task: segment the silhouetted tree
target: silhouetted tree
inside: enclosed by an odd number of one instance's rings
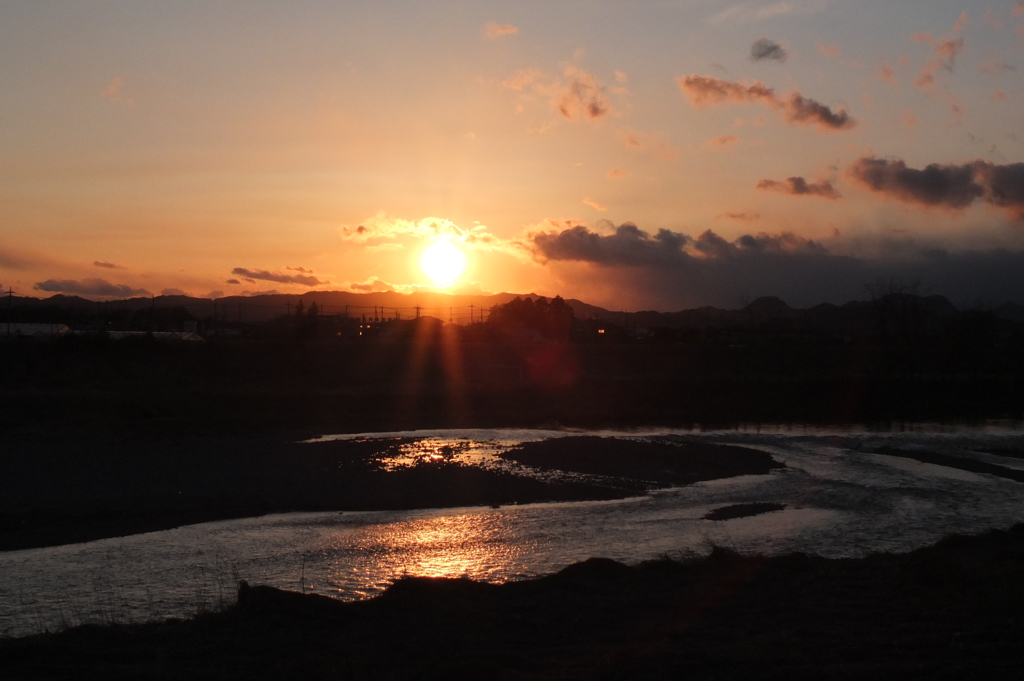
[[[536,331],[546,337],[564,339],[568,338],[575,320],[573,311],[559,295],[550,301],[542,297],[536,300],[518,297],[503,305],[496,307],[492,312],[489,322],[500,329],[528,329]]]

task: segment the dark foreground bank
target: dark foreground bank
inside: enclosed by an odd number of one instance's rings
[[[0,641],[0,677],[7,679],[270,679],[293,678],[356,679],[876,679],[885,678],[972,679],[1019,678],[1024,643],[1024,524],[1007,531],[993,531],[977,537],[953,537],[906,555],[876,555],[857,560],[831,560],[801,555],[767,558],[743,557],[717,548],[708,558],[686,561],[661,560],[630,567],[604,559],[589,560],[542,579],[498,585],[455,579],[406,578],[375,599],[354,603],[242,584],[236,606],[189,620],[130,626],[89,626],[22,639]]]

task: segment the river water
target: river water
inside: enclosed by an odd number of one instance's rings
[[[292,513],[202,524],[171,530],[64,546],[0,553],[0,635],[22,635],[87,622],[135,622],[174,616],[183,617],[232,601],[237,579],[353,600],[372,596],[403,575],[467,577],[498,582],[545,574],[590,557],[601,556],[631,563],[658,557],[703,554],[715,543],[745,553],[775,554],[798,551],[830,557],[853,557],[880,551],[901,552],[927,545],[949,533],[975,533],[1024,521],[1024,483],[867,451],[879,447],[922,448],[1024,471],[1024,460],[978,451],[1024,448],[1024,430],[999,424],[967,428],[919,426],[893,431],[752,427],[726,431],[665,430],[638,432],[591,431],[584,434],[638,438],[669,434],[719,444],[734,444],[767,451],[786,466],[767,475],[743,476],[659,490],[645,496],[613,501],[530,504],[514,506],[367,512]],[[421,438],[421,451],[453,450],[457,460],[483,466],[500,466],[495,454],[518,442],[583,434],[579,431],[451,430],[330,436],[336,438],[413,436]],[[724,521],[702,519],[713,508],[748,502],[784,503],[785,510]]]

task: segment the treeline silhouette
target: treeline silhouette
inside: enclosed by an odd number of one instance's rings
[[[611,314],[605,319],[577,314],[573,301],[522,296],[492,307],[482,321],[460,326],[430,315],[400,317],[327,314],[308,303],[261,323],[199,318],[184,307],[95,305],[63,316],[57,306],[18,304],[6,312],[18,321],[61,321],[77,331],[44,341],[11,336],[0,351],[0,425],[16,430],[80,427],[98,433],[128,430],[204,432],[280,429],[327,431],[471,425],[533,425],[554,421],[568,425],[668,425],[762,421],[844,422],[1019,417],[1024,410],[1024,327],[1012,308],[959,311],[942,297],[889,291],[871,300],[795,311],[779,299],[762,298],[739,310],[698,309],[674,313]],[[205,342],[161,342],[145,331],[181,330],[186,322],[194,323]],[[140,333],[121,341],[105,330],[118,327]]]

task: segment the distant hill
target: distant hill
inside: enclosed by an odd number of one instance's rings
[[[452,295],[439,293],[313,291],[302,294],[279,294],[252,296],[232,296],[216,299],[196,298],[185,296],[163,296],[97,302],[74,296],[56,295],[46,299],[14,298],[7,302],[15,310],[29,307],[50,309],[54,315],[60,308],[81,317],[103,312],[171,309],[184,310],[197,319],[232,323],[266,322],[295,312],[300,303],[306,311],[315,303],[321,314],[386,319],[431,316],[444,322],[464,325],[485,320],[493,307],[507,303],[517,297],[540,298],[535,294]],[[777,297],[761,297],[737,310],[726,310],[709,306],[672,312],[647,311],[627,312],[610,310],[573,299],[565,300],[579,320],[591,319],[622,327],[633,333],[662,329],[740,331],[757,328],[796,329],[846,335],[872,328],[907,329],[909,324],[922,331],[958,314],[957,308],[945,297],[894,293],[871,300],[851,301],[842,305],[822,304],[806,309],[795,309]],[[1006,303],[990,312],[1007,323],[1024,324],[1024,305]]]

